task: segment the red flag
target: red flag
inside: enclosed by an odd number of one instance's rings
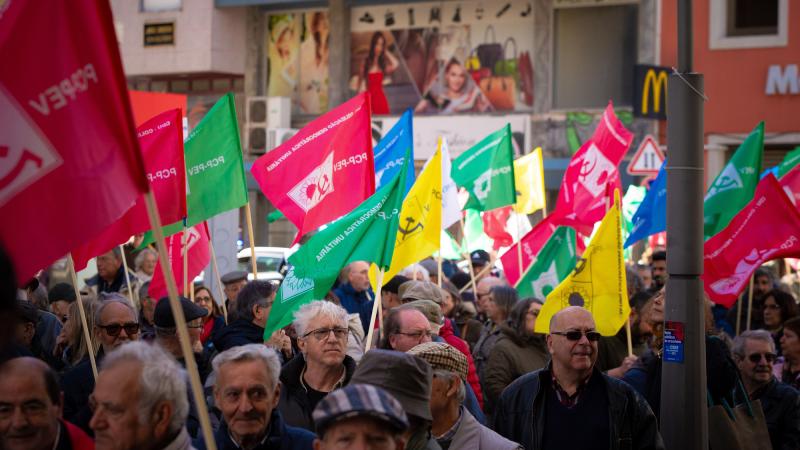
[[[0,71],[0,215],[5,218],[0,225],[0,240],[13,261],[18,281],[26,280],[41,268],[98,234],[123,214],[148,187],[138,149],[131,111],[109,4],[106,0],[76,0],[67,2],[50,2],[44,14],[40,2],[4,1],[0,7],[0,59],[6,68]]]
[[[187,246],[188,277],[189,283],[207,267],[210,261],[209,235],[206,222],[203,222],[187,229]],[[183,232],[180,232],[166,238],[168,256],[172,269],[173,276],[180,294],[187,295],[183,292],[183,248],[182,244]],[[162,268],[159,261],[156,266],[147,295],[157,300],[167,295],[167,290]]]
[[[795,167],[784,175],[779,181],[784,190],[787,194],[794,205],[797,206],[800,199],[800,165]]]
[[[728,226],[705,242],[704,247],[704,290],[712,301],[730,308],[745,287],[754,271],[767,261],[783,257],[793,257],[800,256],[800,212],[796,209],[775,178],[773,174],[769,174],[758,183],[753,199],[731,220]]]
[[[362,93],[313,121],[285,143],[256,160],[251,170],[263,193],[298,229],[295,243],[305,234],[347,213],[375,192],[375,181],[371,134],[371,124],[369,98],[366,93]]]
[[[559,225],[571,226],[583,235],[590,235],[594,224],[605,216],[609,204],[613,202],[614,187],[619,188],[619,179],[618,166],[632,141],[633,136],[616,117],[613,110],[613,106],[610,101],[592,137],[583,144],[573,157],[564,174],[554,215]]]
[[[484,231],[486,235],[493,239],[493,249],[497,250],[502,247],[507,247],[513,244],[514,240],[507,228],[507,223],[511,213],[512,206],[507,206],[483,212],[482,217],[484,227]]]
[[[149,184],[157,203],[162,224],[169,224],[182,220],[186,215],[186,178],[182,134],[181,112],[178,108],[162,113],[150,119],[136,129]],[[140,196],[136,203],[122,218],[89,242],[72,250],[76,270],[81,270],[92,257],[105,253],[129,239],[132,235],[152,229],[147,212],[144,196]]]
[[[507,280],[512,286],[516,284],[525,268],[529,267],[536,255],[553,233],[557,226],[553,222],[551,218],[553,216],[549,216],[536,225],[517,243],[513,244],[500,258],[503,268],[504,274]],[[517,247],[521,242],[522,248],[522,260],[523,268],[521,271],[518,265]]]

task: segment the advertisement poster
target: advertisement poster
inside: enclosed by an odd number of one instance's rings
[[[528,0],[489,2],[471,1],[378,5],[352,8],[350,88],[353,92],[370,91],[374,115],[398,114],[411,107],[417,115],[531,111],[534,99],[532,58],[533,34],[532,5]]]
[[[319,114],[328,111],[329,37],[330,26],[327,11],[311,11],[303,13],[273,14],[268,16],[267,50],[268,54],[268,74],[267,95],[287,97],[292,99],[293,112],[304,114]]]

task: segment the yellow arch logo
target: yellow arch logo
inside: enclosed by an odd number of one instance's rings
[[[664,91],[666,94],[667,72],[665,71],[658,71],[654,69],[648,69],[644,79],[643,88],[641,110],[642,114],[648,114],[649,98],[650,91],[653,90],[653,112],[658,114],[661,110],[661,94],[662,82],[664,85]]]

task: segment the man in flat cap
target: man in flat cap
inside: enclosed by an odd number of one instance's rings
[[[404,433],[408,427],[408,420],[402,406],[392,395],[381,388],[366,384],[346,386],[331,393],[318,404],[313,413],[318,437],[315,442],[315,450],[339,449],[343,447],[358,449],[375,448],[379,442],[381,449],[392,450],[402,450],[405,444]]]
[[[227,311],[232,312],[236,310],[235,305],[238,294],[247,283],[247,279],[248,273],[245,271],[238,270],[236,271],[228,272],[221,277],[221,281],[224,286],[225,304]]]
[[[61,282],[53,286],[48,293],[48,299],[50,311],[57,316],[62,323],[66,321],[70,304],[76,302],[76,296],[74,288],[69,284]]]
[[[430,405],[433,420],[432,425],[432,433],[443,450],[452,449],[505,449],[514,450],[523,448],[517,444],[503,437],[481,424],[463,405],[466,396],[467,358],[460,352],[448,344],[441,342],[429,342],[414,347],[407,353],[420,357],[429,363],[433,370]]]

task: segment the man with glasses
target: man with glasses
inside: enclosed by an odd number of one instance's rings
[[[333,303],[326,301],[315,301],[303,306],[295,312],[293,325],[298,337],[297,342],[300,352],[281,369],[280,378],[282,388],[278,407],[288,425],[315,431],[312,413],[317,404],[330,392],[347,385],[356,367],[356,363],[351,357],[346,355],[346,349],[349,331],[347,310]]]
[[[800,448],[800,395],[794,388],[777,380],[773,374],[773,364],[776,358],[774,342],[769,332],[764,330],[753,330],[744,332],[735,339],[733,347],[733,353],[745,388],[751,400],[760,400],[764,413],[773,449],[778,450]]]
[[[273,285],[266,281],[260,280],[250,282],[240,291],[235,301],[236,317],[228,326],[220,330],[214,338],[214,346],[220,353],[235,346],[264,342],[264,330],[276,293]]]
[[[424,314],[415,308],[399,307],[391,310],[387,316],[385,321],[384,328],[385,335],[380,342],[379,348],[384,349],[405,352],[420,344],[432,341],[433,332],[430,322]]]
[[[593,449],[663,449],[664,445],[658,430],[657,420],[644,399],[632,388],[623,382],[603,374],[595,366],[600,337],[590,311],[574,306],[563,309],[552,317],[546,343],[552,360],[547,367],[520,377],[504,390],[495,410],[494,427],[496,431],[510,440],[521,443],[526,449],[547,449],[570,448]]]
[[[98,366],[108,353],[127,342],[139,340],[139,325],[136,312],[126,297],[117,293],[101,293],[94,311],[94,334],[92,343],[97,352],[96,360]],[[95,381],[90,361],[86,359],[71,370],[65,373],[61,379],[61,385],[64,392],[64,415],[65,419],[88,431],[91,412],[88,406],[88,399],[95,386]]]

